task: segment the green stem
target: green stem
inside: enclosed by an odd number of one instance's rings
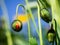
[[[27,14],[28,14],[26,10],[25,11],[26,17],[27,17],[28,29],[28,33],[29,41],[29,45],[30,45],[30,37],[31,39],[30,32],[30,27],[29,18]]]
[[[30,37],[31,39],[30,34],[30,29],[29,18],[27,14],[27,11],[25,11],[26,16],[27,18],[28,28],[28,32],[29,44],[30,45]]]
[[[55,27],[54,25],[56,36],[55,41],[55,45],[58,45],[57,40],[58,36],[57,31],[57,23],[55,19],[52,19],[52,24],[54,20]]]
[[[38,29],[34,20],[34,18],[31,11],[30,7],[28,3],[28,0],[24,0],[26,1],[26,6],[27,4],[28,10],[29,12],[33,22],[36,29],[37,34],[39,35],[38,30]]]
[[[59,39],[57,31],[57,23],[55,19],[54,18],[55,24],[55,29],[56,35],[55,44],[58,45],[58,43],[57,39]]]
[[[38,16],[39,28],[39,33],[35,23],[32,13],[28,4],[28,0],[26,0],[26,3],[28,7],[28,9],[30,13],[30,15],[36,28],[36,32],[37,32],[40,39],[40,45],[43,45],[42,36],[41,26],[40,21],[40,8],[38,4],[37,3],[38,11]],[[39,34],[40,31],[40,36]]]
[[[41,0],[38,1],[43,5],[42,8],[46,8],[47,7],[43,1]]]
[[[38,9],[38,21],[39,29],[39,33],[40,45],[43,45],[42,33],[41,25],[40,21],[41,23],[40,18],[40,9],[41,9],[39,5],[40,1],[39,3],[39,0],[38,1],[37,7]]]
[[[22,4],[18,4],[16,8],[16,19],[18,19],[18,9],[20,6],[23,7],[24,11],[25,9],[25,8]]]
[[[28,20],[28,31],[29,41],[29,45],[30,45],[30,25]]]

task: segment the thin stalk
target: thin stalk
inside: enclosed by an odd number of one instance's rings
[[[40,1],[39,3],[39,0],[38,1],[37,7],[38,9],[38,21],[39,29],[39,33],[40,45],[43,45],[42,33],[41,25],[40,16],[40,9],[41,9],[39,5]]]
[[[29,41],[29,45],[30,45],[30,25],[28,21],[28,31]]]
[[[40,21],[40,9],[39,5],[37,5],[38,9],[38,17],[39,27],[39,32],[38,31],[36,30],[38,34],[39,38],[40,37],[40,44],[41,45],[43,45],[42,36],[41,26]],[[28,4],[28,0],[26,0],[26,3],[29,9],[29,11],[31,15],[31,17],[34,23],[35,27],[36,27],[36,25],[34,21],[34,19],[32,15],[32,13]],[[39,33],[40,31],[40,36],[39,35]],[[36,28],[36,29],[37,29],[38,28]]]
[[[28,14],[25,8],[25,13],[27,18],[28,28],[28,36],[29,40],[28,38],[29,42],[29,45],[30,45],[30,37],[31,39],[30,34],[30,27],[29,18],[27,14]]]
[[[30,45],[30,37],[31,39],[30,34],[30,27],[29,18],[27,14],[28,14],[25,8],[25,13],[27,18],[28,28],[28,32],[29,44]]]
[[[47,7],[43,1],[41,0],[38,1],[43,5],[43,8],[46,8]]]
[[[57,45],[57,24],[55,19],[54,18],[55,24],[55,28],[56,36],[55,41],[55,45]]]
[[[34,18],[31,11],[30,7],[28,3],[28,0],[24,0],[26,1],[26,4],[28,8],[28,10],[32,19],[34,25],[36,29],[37,34],[39,35],[38,29],[34,20]]]

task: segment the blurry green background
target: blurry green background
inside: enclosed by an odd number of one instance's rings
[[[28,30],[27,21],[25,20],[21,20],[26,22],[23,22],[23,27],[21,31],[20,32],[16,32],[11,28],[11,24],[14,20],[16,15],[16,6],[19,4],[23,4],[27,9],[25,2],[25,0],[0,0],[0,45],[29,45],[28,38]],[[30,22],[31,36],[33,37],[31,41],[33,42],[33,44],[31,42],[31,45],[37,45],[41,44],[39,42],[39,38],[37,32],[34,30],[36,30],[32,21],[30,17],[29,23]],[[46,35],[49,28],[50,30],[50,28],[49,24],[44,21],[41,19],[42,33],[44,45],[51,45],[47,40]],[[38,28],[38,23],[37,12],[37,8],[31,8],[33,15],[37,26]],[[29,0],[30,7],[35,6],[37,0]],[[23,11],[21,7],[19,7],[18,15],[23,15],[24,19],[25,18],[24,13],[24,9]],[[60,23],[59,25],[60,19],[58,18],[56,18],[58,26],[58,35],[60,32]],[[58,16],[54,16],[56,17],[60,16],[59,14]],[[47,8],[51,9],[49,7]],[[51,11],[52,10],[50,10],[50,11]],[[58,21],[59,21],[59,22],[58,23]],[[32,40],[33,40],[34,41],[32,41]]]

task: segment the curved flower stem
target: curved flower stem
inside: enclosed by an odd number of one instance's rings
[[[22,4],[18,4],[16,8],[16,20],[18,17],[18,8],[21,6],[25,11],[25,8]]]
[[[18,18],[18,10],[19,6],[24,7],[22,8],[26,11],[25,12],[27,18],[28,26],[28,31],[29,43],[30,41],[30,26],[28,18],[27,12],[25,8],[22,4],[18,4],[16,10],[16,18]],[[30,45],[30,43],[28,44]]]
[[[18,16],[18,10],[19,6],[23,7],[23,8],[25,11],[26,17],[27,17],[28,29],[28,33],[29,43],[30,41],[30,26],[29,21],[28,17],[29,18],[27,14],[27,12],[24,6],[25,5],[19,4],[18,3],[16,10],[16,19]],[[30,45],[30,43],[28,44]]]

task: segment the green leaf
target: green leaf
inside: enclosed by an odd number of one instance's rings
[[[33,45],[38,45],[37,40],[36,42],[36,38],[31,37],[30,40],[30,44]]]

